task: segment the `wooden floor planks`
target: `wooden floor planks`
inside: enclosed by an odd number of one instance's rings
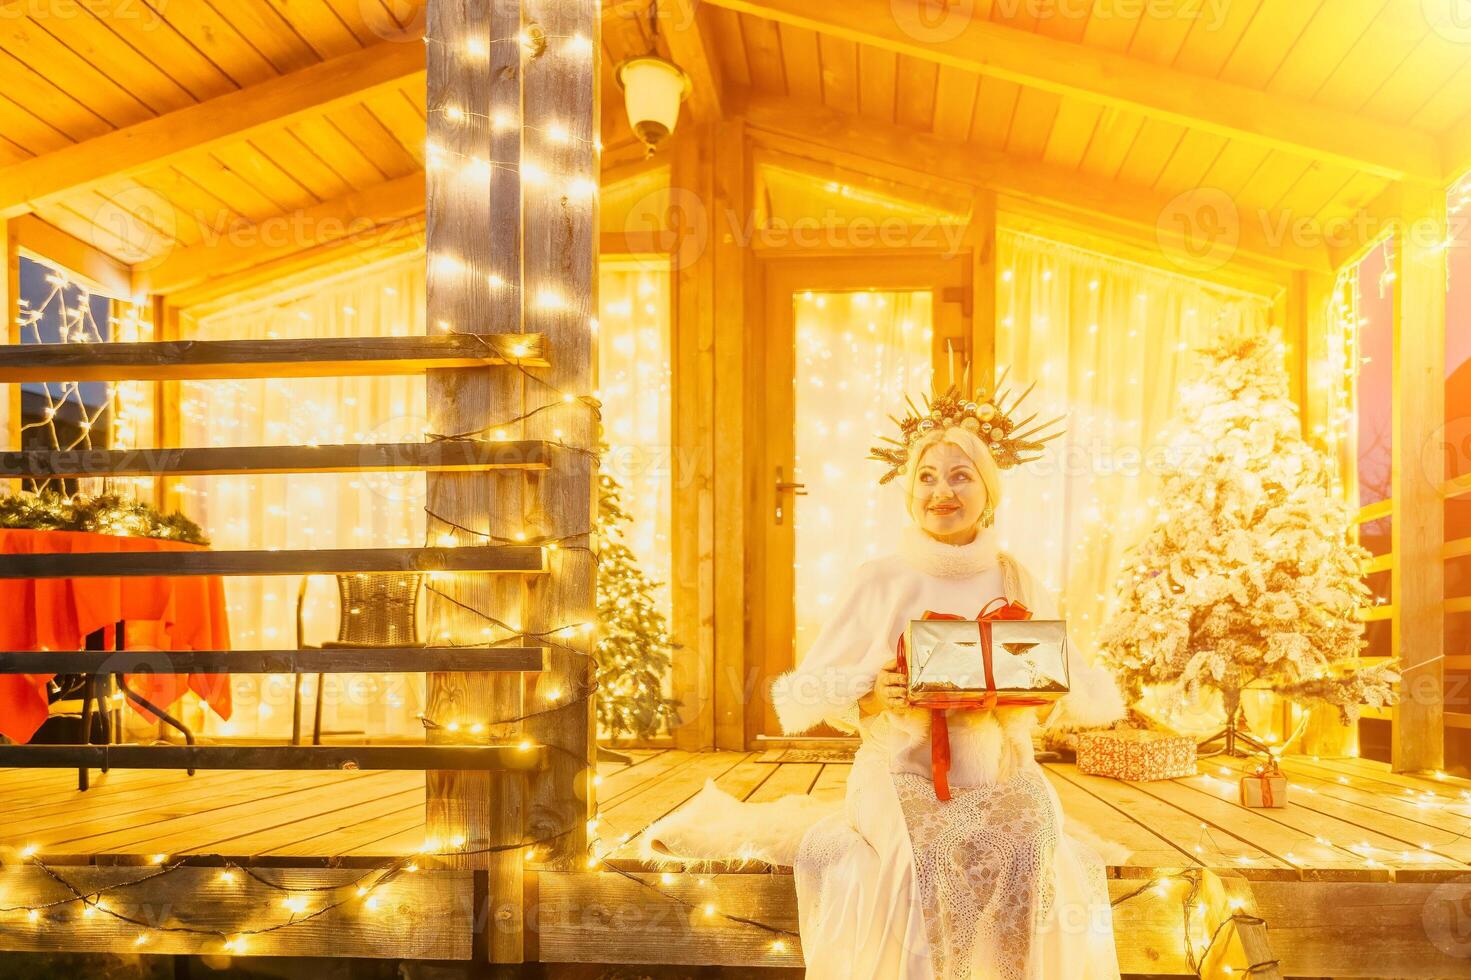
[[[1295,757],[1284,761],[1290,782],[1290,806],[1276,810],[1246,809],[1236,801],[1236,779],[1250,768],[1244,760],[1203,760],[1201,775],[1163,782],[1127,783],[1081,773],[1072,765],[1048,764],[1045,769],[1072,828],[1128,852],[1112,869],[1114,876],[1143,877],[1152,869],[1204,865],[1264,880],[1305,879],[1350,881],[1439,880],[1471,872],[1471,782],[1390,772],[1387,766],[1362,760]],[[202,772],[193,778],[177,772],[120,770],[97,776],[88,794],[76,791],[74,770],[0,770],[0,848],[35,844],[55,861],[147,860],[149,855],[216,854],[283,861],[386,858],[418,851],[424,844],[423,774],[411,772]],[[598,790],[602,851],[626,868],[637,858],[631,838],[696,795],[709,780],[738,799],[767,802],[795,792],[841,801],[851,765],[840,761],[780,762],[781,753],[647,749],[625,751],[631,762],[600,764]]]

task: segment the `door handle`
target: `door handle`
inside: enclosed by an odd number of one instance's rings
[[[784,481],[784,467],[776,466],[774,517],[775,523],[779,525],[784,523],[784,503],[783,492],[790,492],[794,495],[808,495],[804,483]]]

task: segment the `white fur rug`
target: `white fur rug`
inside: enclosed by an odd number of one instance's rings
[[[709,778],[700,792],[677,810],[649,826],[637,840],[641,859],[658,864],[680,863],[685,865],[709,862],[759,862],[779,866],[792,866],[803,834],[820,819],[843,809],[843,799],[823,800],[807,795],[793,794],[768,802],[743,802],[721,789]]]
[[[793,864],[802,837],[811,826],[828,815],[843,811],[843,799],[823,800],[811,796],[794,794],[767,802],[742,802],[718,787],[713,779],[708,779],[699,793],[676,811],[650,825],[636,841],[641,859],[657,866],[682,865],[697,871],[700,865],[721,862],[758,862],[787,868]],[[1077,822],[1066,822],[1065,833],[1096,852],[1107,866],[1124,864],[1132,852],[1129,848],[1101,836]]]

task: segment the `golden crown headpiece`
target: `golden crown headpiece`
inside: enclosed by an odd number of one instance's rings
[[[879,436],[892,446],[874,446],[869,458],[887,463],[889,468],[879,481],[881,485],[905,473],[910,462],[910,450],[916,441],[934,429],[958,426],[974,433],[987,445],[998,467],[1005,469],[1040,458],[1040,451],[1045,443],[1062,435],[1064,430],[1050,428],[1065,419],[1063,415],[1035,425],[1036,412],[1017,422],[1012,416],[1035,386],[1035,382],[1013,398],[1009,389],[1002,388],[1007,372],[1003,370],[994,395],[983,387],[977,387],[970,398],[964,394],[969,387],[969,366],[960,386],[951,383],[943,393],[925,397],[925,407],[922,412],[906,394],[905,399],[911,413],[903,418],[889,417],[900,429],[901,439]]]

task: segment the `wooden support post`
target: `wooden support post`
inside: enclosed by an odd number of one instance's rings
[[[729,120],[715,124],[714,151],[714,207],[708,236],[713,257],[714,360],[719,366],[714,376],[713,465],[715,526],[714,545],[714,645],[715,747],[740,751],[746,748],[745,703],[748,696],[744,665],[748,642],[746,516],[749,497],[746,491],[749,461],[746,451],[746,383],[751,367],[747,352],[747,282],[752,273],[750,251],[737,234],[751,219],[750,152],[743,121]]]
[[[597,417],[583,399],[596,390],[597,230],[596,186],[598,182],[600,6],[583,0],[528,1],[526,6],[533,51],[543,31],[546,49],[524,59],[524,175],[534,163],[543,179],[524,182],[523,239],[526,329],[544,334],[550,367],[536,370],[537,382],[527,384],[527,411],[561,402],[527,420],[523,437],[565,443],[548,472],[527,474],[528,532],[561,540],[549,559],[550,575],[528,584],[525,630],[539,636],[555,630],[545,642],[553,648],[548,670],[537,677],[536,715],[526,725],[535,742],[556,745],[549,769],[534,779],[530,799],[530,831],[538,836],[557,835],[545,852],[556,868],[586,867],[589,820],[595,810],[593,778],[596,758],[592,652],[596,641],[596,519],[598,494]]]
[[[20,345],[19,302],[20,296],[18,243],[14,221],[0,221],[0,256],[4,262],[3,276],[0,276],[0,314],[5,318],[5,344]],[[22,415],[21,386],[18,382],[6,385],[3,416],[7,439],[6,448],[20,449]],[[20,481],[9,481],[11,493],[20,490]]]
[[[1242,877],[1221,875],[1207,870],[1202,872],[1199,899],[1207,909],[1205,923],[1213,931],[1228,918],[1234,921],[1222,928],[1201,965],[1201,976],[1215,980],[1245,975],[1273,980],[1281,980],[1282,975],[1268,937],[1267,923],[1260,918],[1250,883]]]
[[[496,113],[519,122],[523,95],[522,46],[508,41],[522,30],[521,4],[485,0],[435,0],[427,6],[427,138],[442,162],[427,169],[427,330],[479,334],[521,331],[521,126],[491,124]],[[526,778],[518,774],[429,771],[427,778],[427,837],[445,847],[458,838],[475,854],[447,860],[449,866],[484,871],[491,915],[477,924],[476,959],[517,963],[525,959],[522,900],[525,857],[520,850],[488,850],[526,837]],[[488,544],[487,534],[509,539],[524,532],[523,483],[520,473],[432,473],[427,476],[426,532],[432,544]],[[432,745],[481,740],[498,743],[521,738],[522,724],[502,721],[523,715],[522,679],[495,673],[431,673],[428,678],[428,739]],[[506,639],[524,623],[525,584],[518,577],[465,575],[429,580],[426,608],[431,643],[457,644]],[[501,367],[430,370],[427,375],[427,407],[431,431],[451,435],[499,425],[523,412],[521,379]]]
[[[678,644],[673,667],[674,696],[682,702],[679,725],[673,730],[677,747],[693,751],[715,745],[716,709],[713,672],[715,639],[714,525],[715,521],[713,482],[715,263],[709,205],[714,201],[713,125],[690,123],[675,134],[671,178],[671,205],[664,216],[667,236],[679,246],[672,253],[674,288],[674,458],[678,460],[673,501],[673,637]]]
[[[154,447],[176,447],[182,445],[181,401],[181,382],[160,380],[152,383],[154,406],[154,430],[152,434]],[[164,295],[151,296],[151,316],[153,327],[152,341],[178,341],[184,339],[181,335],[181,315],[178,308],[168,303]],[[180,510],[180,480],[165,474],[158,474],[154,491],[155,503],[165,513]]]
[[[1390,578],[1394,609],[1391,655],[1401,659],[1401,700],[1393,712],[1392,761],[1395,771],[1436,770],[1444,765],[1443,506],[1441,492],[1445,463],[1439,436],[1444,423],[1446,297],[1446,194],[1442,188],[1402,186],[1394,240],[1395,274],[1393,331],[1392,486],[1391,537],[1395,560]]]
[[[1293,274],[1283,295],[1285,337],[1292,348],[1288,358],[1291,370],[1295,371],[1293,390],[1299,406],[1303,437],[1312,445],[1331,455],[1330,465],[1335,467],[1344,493],[1352,492],[1353,443],[1343,421],[1335,415],[1345,383],[1344,366],[1329,345],[1343,343],[1334,333],[1338,326],[1330,322],[1334,283],[1331,277],[1303,271]],[[1357,728],[1343,724],[1335,707],[1315,704],[1303,706],[1308,716],[1299,741],[1282,747],[1286,751],[1331,757],[1355,755],[1357,751]],[[1289,738],[1297,724],[1288,711],[1284,727]],[[1337,442],[1328,440],[1328,433],[1337,433]]]

